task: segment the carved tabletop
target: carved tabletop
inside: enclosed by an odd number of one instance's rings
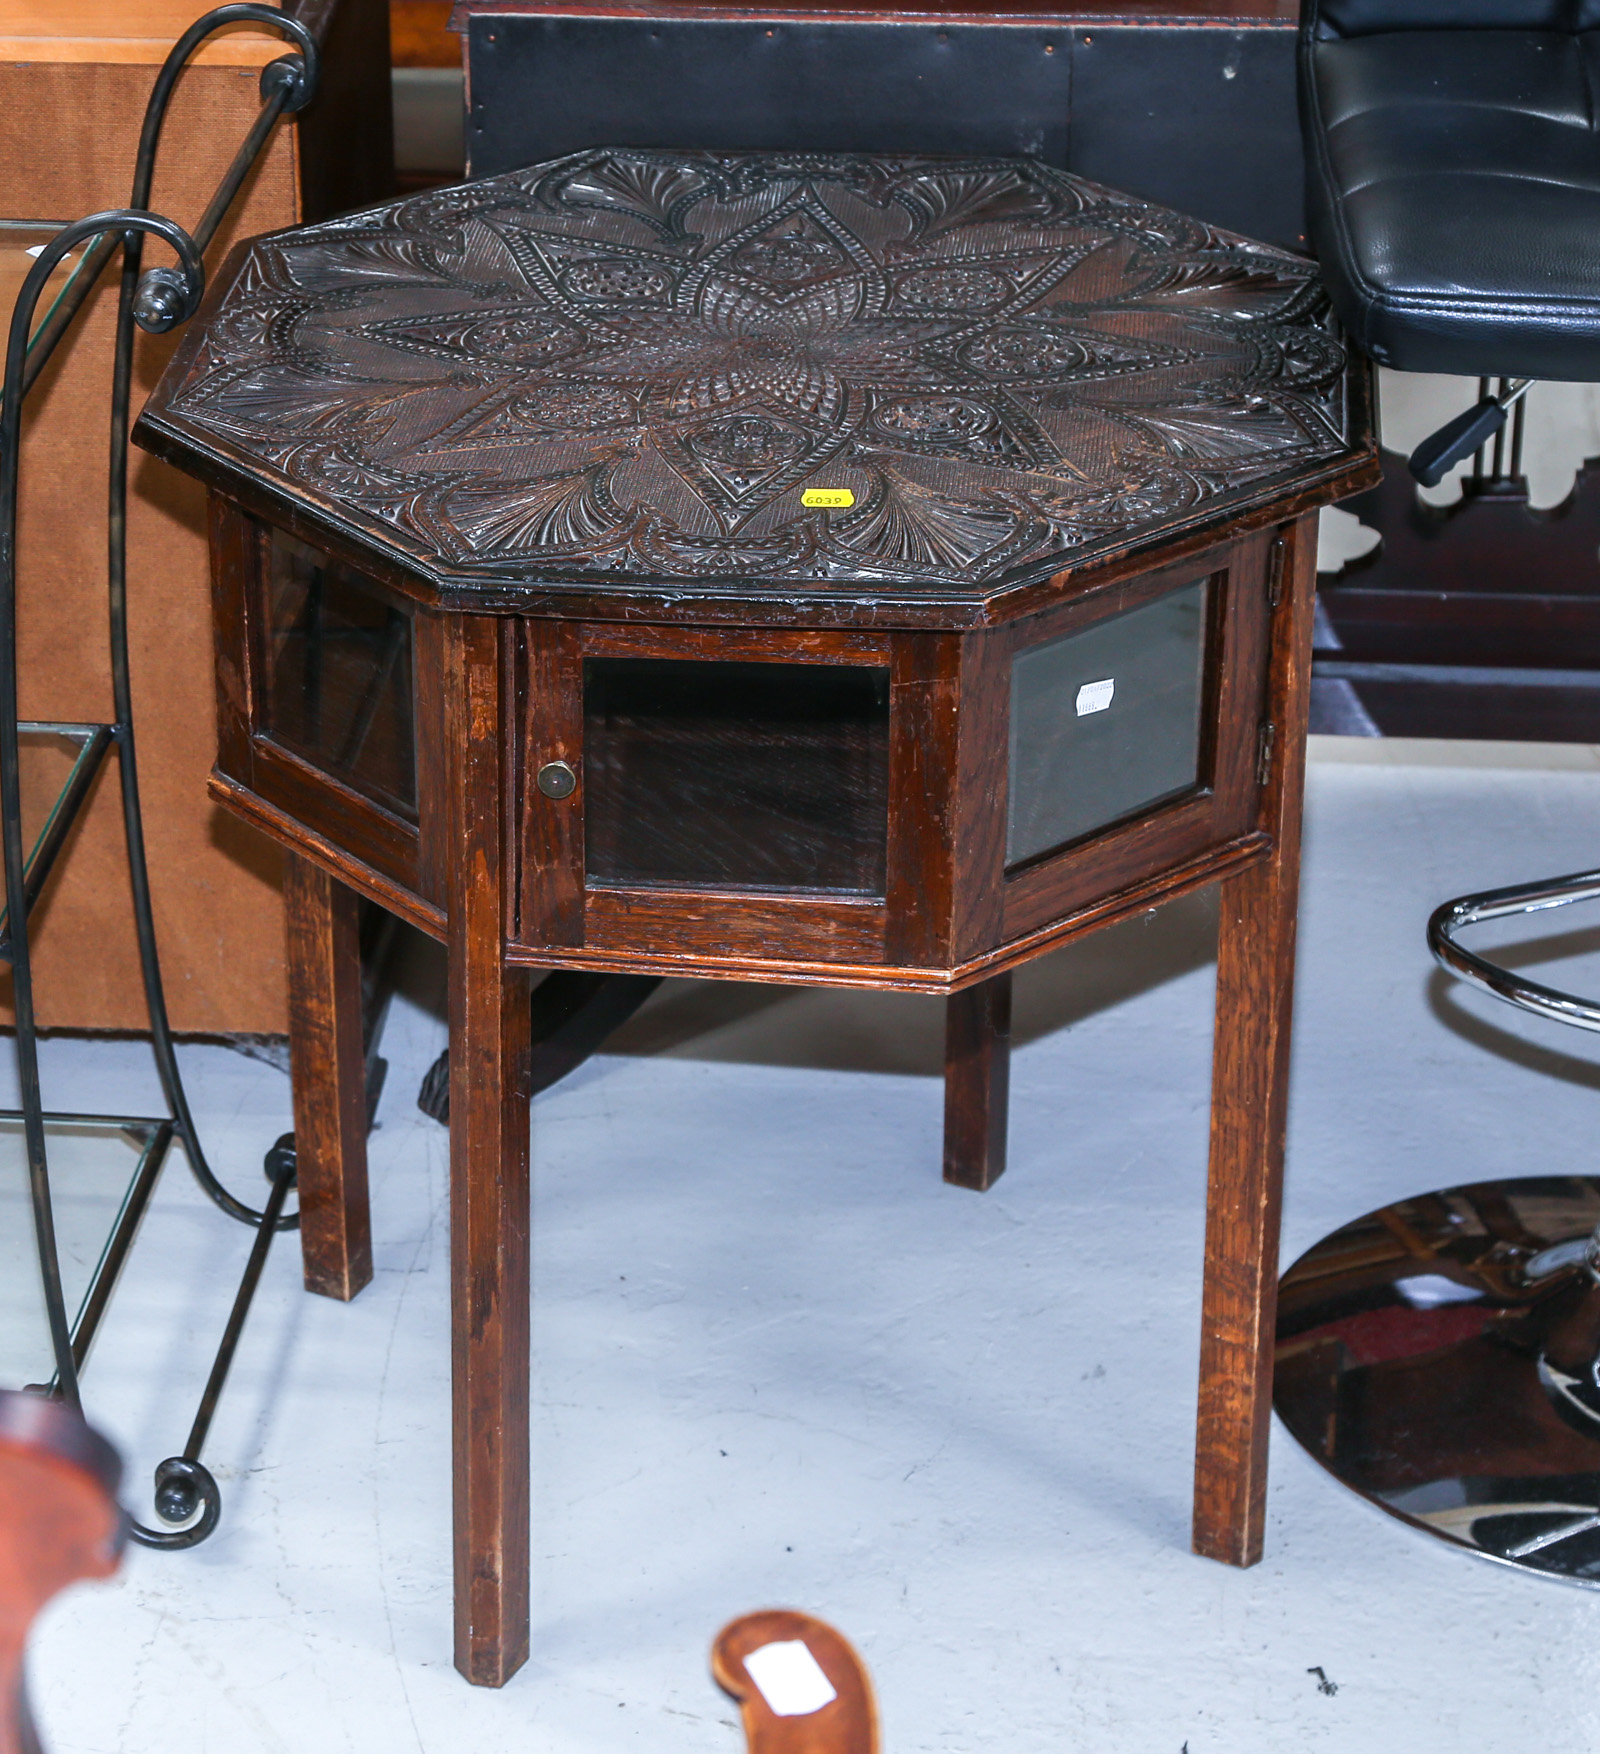
[[[1029,160],[757,155],[598,150],[259,240],[244,251],[211,314],[145,413],[141,439],[194,466],[251,470],[261,483],[437,583],[464,587],[630,587],[676,581],[749,595],[837,598],[869,586],[881,602],[998,594],[1142,540],[1276,498],[1348,467],[1355,446],[1346,360],[1329,327],[1313,264]],[[818,506],[817,490],[845,490],[852,504]]]

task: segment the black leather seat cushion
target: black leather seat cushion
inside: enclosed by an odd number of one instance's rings
[[[1307,41],[1302,81],[1308,153],[1308,209],[1313,240],[1339,317],[1352,337],[1377,360],[1404,370],[1600,381],[1600,30],[1450,29],[1382,30],[1375,34]]]

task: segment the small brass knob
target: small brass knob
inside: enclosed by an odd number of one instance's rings
[[[577,788],[577,777],[572,767],[563,761],[556,760],[543,765],[537,773],[536,780],[538,788],[545,796],[558,801],[570,797]]]

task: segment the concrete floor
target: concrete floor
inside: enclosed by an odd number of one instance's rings
[[[534,1658],[502,1693],[471,1691],[450,1669],[445,1133],[412,1107],[417,1080],[442,1041],[436,962],[421,957],[385,1038],[391,1073],[372,1150],[377,1280],[348,1308],[301,1295],[292,1242],[275,1251],[207,1454],[227,1495],[221,1531],[186,1556],[132,1550],[118,1580],[72,1593],[42,1623],[32,1662],[37,1709],[55,1754],[738,1753],[734,1715],[705,1672],[709,1641],[726,1618],[761,1605],[796,1605],[832,1620],[857,1642],[877,1678],[887,1752],[1181,1754],[1488,1748],[1594,1746],[1600,1727],[1600,1599],[1500,1570],[1406,1530],[1344,1492],[1275,1431],[1266,1561],[1240,1574],[1187,1553],[1215,913],[1201,897],[1042,961],[1021,976],[1010,1173],[987,1197],[940,1185],[939,1005],[911,998],[679,984],[664,990],[613,1047],[535,1105]],[[1595,1045],[1457,989],[1431,970],[1421,939],[1427,911],[1451,893],[1595,864],[1600,750],[1321,741],[1312,767],[1284,1260],[1351,1215],[1421,1188],[1558,1164],[1588,1167],[1600,1091]],[[180,1448],[249,1237],[206,1208],[173,1162],[87,1378],[91,1414],[128,1454],[136,1505],[154,1462]],[[283,1074],[223,1049],[186,1049],[192,1094],[220,1168],[245,1190],[289,1110]],[[154,1087],[138,1043],[49,1043],[46,1090],[59,1105],[149,1105]],[[1600,982],[1600,933],[1575,916],[1547,973]],[[27,1351],[27,1309],[0,1306],[11,1357]],[[15,1236],[23,1215],[13,1166],[0,1233]]]

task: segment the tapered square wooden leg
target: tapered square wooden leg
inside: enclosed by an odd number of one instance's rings
[[[373,1277],[367,1166],[367,1115],[359,937],[359,897],[317,865],[288,853],[284,885],[287,925],[291,1067],[304,1285],[312,1292],[348,1301]]]
[[[952,995],[946,1002],[944,1181],[979,1191],[988,1190],[1004,1171],[1006,1162],[1011,1038],[1012,976],[1008,971]]]
[[[530,980],[524,971],[504,968],[505,871],[497,626],[490,618],[452,618],[444,638],[447,791],[452,1317],[456,1667],[475,1685],[500,1686],[527,1660],[529,1634],[529,1557],[530,1183],[529,1176]]]
[[[1252,1566],[1262,1554],[1270,1413],[1298,887],[1305,728],[1308,704],[1315,552],[1315,518],[1294,525],[1284,566],[1285,598],[1277,612],[1266,711],[1275,730],[1262,821],[1274,840],[1271,857],[1222,881],[1193,1526],[1194,1551],[1234,1565]]]

